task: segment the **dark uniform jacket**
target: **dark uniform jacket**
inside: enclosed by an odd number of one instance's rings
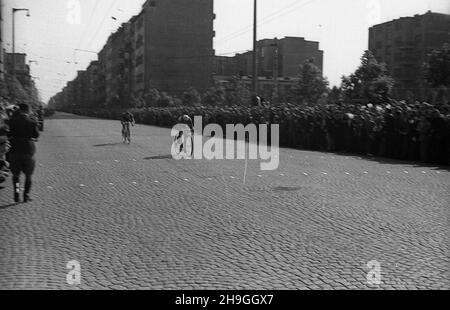
[[[10,153],[14,154],[29,155],[34,155],[36,150],[35,144],[32,139],[37,139],[39,136],[39,132],[37,123],[33,120],[26,114],[19,113],[12,118],[9,122],[10,131],[9,136],[11,144],[11,148]]]

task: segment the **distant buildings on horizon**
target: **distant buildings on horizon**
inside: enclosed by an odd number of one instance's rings
[[[66,85],[62,92],[51,98],[66,106],[74,104],[87,107],[102,104],[106,106],[116,105],[143,96],[149,89],[154,88],[178,96],[191,87],[203,92],[215,83],[224,83],[232,77],[239,78],[247,85],[251,86],[252,64],[252,51],[230,57],[216,56],[213,47],[213,23],[215,18],[212,1],[206,0],[172,0],[170,1],[146,1],[140,13],[132,18],[109,37],[105,45],[98,54],[98,60],[92,62],[85,71],[78,71],[77,77]],[[405,17],[370,27],[369,32],[369,50],[373,52],[377,60],[386,64],[391,75],[397,82],[395,92],[398,96],[404,96],[407,91],[416,94],[426,87],[421,79],[422,67],[430,50],[441,48],[445,42],[450,42],[450,15],[428,12],[425,14],[412,17]],[[260,94],[270,97],[276,87],[279,93],[286,93],[298,77],[300,64],[310,59],[323,72],[323,52],[319,48],[319,42],[310,41],[300,37],[286,37],[279,39],[264,39],[257,42],[258,75]]]
[[[431,51],[442,48],[445,42],[450,44],[450,15],[446,14],[434,13],[430,11],[423,15],[416,15],[412,17],[404,17],[380,24],[374,26],[369,29],[369,49],[373,54],[378,62],[385,63],[390,74],[394,79],[396,83],[394,90],[394,95],[400,98],[405,98],[408,94],[412,94],[419,98],[424,98],[427,86],[422,77],[423,73],[423,64],[427,61],[427,56]]]

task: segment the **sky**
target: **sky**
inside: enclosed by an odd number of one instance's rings
[[[4,47],[8,52],[12,52],[12,8],[26,8],[30,10],[30,18],[23,12],[16,12],[16,52],[27,53],[31,68],[31,73],[35,80],[42,99],[45,102],[64,87],[66,83],[74,78],[78,70],[85,70],[90,61],[97,59],[96,53],[103,47],[109,35],[123,23],[139,12],[145,0],[3,0],[3,27]],[[436,12],[450,14],[450,0],[258,0],[258,39],[291,36],[297,36],[320,42],[320,49],[324,51],[324,74],[332,85],[339,85],[342,76],[350,74],[358,67],[363,51],[368,48],[368,28],[373,25],[401,17],[425,13],[429,10]],[[213,0],[216,17],[214,24],[215,33],[214,46],[217,55],[231,56],[238,52],[251,50],[252,44],[253,0]]]

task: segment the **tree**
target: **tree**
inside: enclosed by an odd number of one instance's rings
[[[300,67],[300,72],[297,83],[290,91],[290,100],[302,104],[315,104],[327,93],[328,89],[328,83],[327,79],[323,77],[321,70],[316,66],[314,65],[313,60],[308,60],[303,63]]]
[[[251,92],[247,85],[238,78],[233,76],[228,82],[227,90],[225,96],[227,104],[230,105],[244,106],[249,105],[251,96]]]
[[[341,89],[335,86],[333,86],[328,95],[327,102],[329,104],[340,104],[342,100],[342,93]]]
[[[182,100],[183,105],[190,106],[197,106],[201,105],[201,94],[194,88],[189,88],[188,90],[183,93]]]
[[[225,104],[226,100],[226,95],[225,88],[222,86],[216,85],[207,90],[203,98],[203,104],[211,106],[221,106]]]
[[[388,74],[385,64],[379,64],[373,55],[370,51],[365,51],[361,59],[361,64],[355,72],[348,77],[342,77],[342,88],[344,99],[360,102],[363,104],[372,103],[382,103],[387,101],[390,99],[392,90],[394,85],[394,81]]]
[[[159,91],[157,89],[151,88],[146,92],[146,93],[144,96],[145,107],[154,107],[158,106],[161,99],[161,95]]]
[[[172,97],[165,92],[161,92],[160,94],[160,98],[158,102],[158,106],[161,107],[166,107],[173,106],[174,101]]]
[[[424,77],[427,83],[433,88],[441,87],[442,86],[446,87],[450,87],[450,44],[446,43],[440,50],[435,50],[431,52],[428,56],[428,60],[424,65]]]

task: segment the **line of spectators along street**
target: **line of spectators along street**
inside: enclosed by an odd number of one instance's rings
[[[388,104],[380,105],[352,105],[346,104],[334,105],[301,106],[292,104],[270,105],[255,107],[229,106],[219,107],[188,107],[148,108],[131,110],[138,123],[161,126],[173,126],[178,116],[185,114],[192,116],[202,115],[204,124],[217,123],[223,126],[230,123],[255,124],[267,123],[280,124],[280,145],[318,151],[346,152],[364,155],[368,155],[446,165],[450,165],[450,110],[448,105],[438,109],[426,103],[420,103],[408,104],[402,101],[392,101]],[[89,116],[117,119],[122,111],[106,110],[73,110],[68,112],[80,113]]]

